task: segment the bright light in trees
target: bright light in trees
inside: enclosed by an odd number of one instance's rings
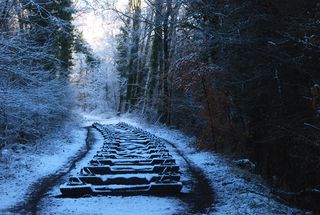
[[[116,14],[111,8],[116,8],[117,10],[124,11],[128,4],[128,0],[98,0],[100,1],[92,0],[87,1],[81,0],[81,2],[78,2],[78,6],[80,9],[77,17],[75,17],[75,25],[83,35],[84,39],[88,42],[91,47],[96,54],[101,55],[101,53],[112,49],[110,42],[111,42],[116,34],[118,34],[121,23]],[[88,4],[92,7],[92,9],[88,8]],[[82,7],[87,8],[83,10]]]

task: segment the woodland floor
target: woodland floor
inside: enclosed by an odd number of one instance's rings
[[[159,125],[151,125],[138,118],[130,116],[112,117],[105,115],[81,115],[81,123],[72,123],[66,125],[54,134],[47,136],[33,145],[23,147],[18,145],[8,149],[9,156],[3,157],[0,166],[1,171],[0,180],[0,214],[143,214],[191,214],[312,214],[291,207],[272,194],[270,190],[259,177],[237,167],[233,164],[232,159],[214,153],[199,151],[190,145],[196,138],[186,136],[182,132]],[[90,128],[93,122],[98,122],[104,124],[114,124],[120,122],[124,122],[143,129],[167,141],[167,147],[176,159],[181,169],[184,188],[181,195],[175,196],[102,196],[75,198],[60,198],[59,185],[65,182],[68,176],[77,173],[81,167],[91,159],[101,144],[102,140],[95,130]]]

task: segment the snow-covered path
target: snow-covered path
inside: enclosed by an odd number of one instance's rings
[[[2,209],[3,214],[141,214],[141,210],[146,214],[193,214],[197,212],[205,212],[205,209],[212,204],[212,199],[210,186],[207,179],[204,184],[204,176],[195,168],[190,169],[190,166],[173,145],[167,144],[169,150],[176,160],[183,175],[181,181],[185,184],[181,195],[175,196],[121,196],[102,196],[75,198],[61,198],[59,189],[59,185],[65,181],[70,174],[75,175],[81,167],[88,163],[99,148],[103,143],[102,136],[94,129],[87,127],[87,136],[81,136],[75,140],[79,143],[78,150],[70,150],[69,159],[68,155],[60,157],[60,161],[56,165],[56,169],[51,168],[52,173],[41,178],[42,174],[35,172],[33,181],[32,176],[27,174],[23,176],[27,181],[25,192],[18,193],[20,200],[16,201],[8,199],[8,203],[12,206]],[[4,189],[9,189],[10,183],[8,182],[3,184]],[[49,160],[43,164],[49,166],[53,163]],[[63,163],[63,160],[67,160],[70,164],[58,165]],[[211,196],[203,197],[203,193],[210,193]],[[191,193],[192,185],[195,189],[195,193]],[[58,158],[51,160],[57,162]],[[17,175],[17,172],[12,173]]]
[[[76,198],[59,198],[59,185],[64,182],[69,174],[66,162],[75,161],[86,148],[86,130],[75,126],[66,130],[69,135],[52,136],[46,141],[56,142],[56,146],[42,144],[40,149],[36,147],[12,153],[12,159],[10,165],[16,169],[10,169],[2,163],[0,168],[4,168],[0,180],[0,197],[3,201],[0,205],[0,214],[27,214],[33,210],[22,210],[23,204],[29,199],[34,185],[53,176],[58,178],[50,182],[49,187],[43,189],[36,206],[37,214],[197,214],[304,214],[304,212],[286,205],[278,201],[276,197],[272,195],[270,189],[256,176],[235,167],[229,159],[217,154],[198,151],[190,145],[195,138],[188,137],[180,132],[160,125],[151,125],[136,118],[127,116],[112,118],[105,116],[83,116],[83,127],[91,125],[95,121],[104,124],[114,124],[122,121],[143,129],[162,138],[167,141],[168,148],[176,159],[181,169],[186,190],[185,189],[180,197],[174,196],[167,197],[151,196],[103,196]],[[102,139],[93,131],[95,139],[92,143],[91,148],[80,161],[75,163],[75,167],[71,170],[70,174],[75,174],[85,164],[89,161],[100,146]],[[190,195],[190,185],[194,188],[194,193]],[[29,157],[24,156],[27,152]]]
[[[115,117],[105,117],[88,115],[84,117],[88,123],[96,121],[107,124],[110,123],[117,123],[122,121],[145,130],[171,143],[183,156],[187,158],[189,163],[194,167],[200,169],[208,180],[214,193],[214,202],[203,214],[227,215],[252,214],[275,214],[313,214],[289,206],[278,198],[272,194],[271,190],[263,181],[259,176],[252,174],[245,170],[240,169],[236,167],[230,158],[210,152],[198,151],[192,144],[195,138],[187,136],[178,130],[171,129],[162,125],[152,125],[138,118],[129,116]],[[205,193],[202,197],[206,198]]]
[[[43,198],[39,205],[39,214],[112,214],[141,214],[142,212],[145,214],[177,214],[186,211],[187,205],[180,199],[176,197],[162,196],[164,197],[154,196],[99,196],[75,198],[60,198],[59,184],[57,185]],[[81,167],[86,165],[103,144],[103,138],[96,130],[93,129],[90,131],[94,134],[95,140],[92,148],[83,160],[77,163],[76,167],[69,174],[74,175],[79,171]],[[65,176],[64,180],[66,180]]]

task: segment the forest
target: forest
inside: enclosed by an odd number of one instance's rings
[[[319,71],[320,43],[319,30],[320,4],[314,1],[188,1],[157,0],[149,3],[146,10],[142,11],[140,1],[132,2],[130,9],[126,14],[126,23],[118,39],[117,67],[122,81],[120,96],[119,112],[128,111],[140,111],[152,120],[157,120],[168,125],[173,125],[189,133],[199,136],[197,144],[201,147],[223,153],[231,153],[240,156],[246,155],[257,164],[257,171],[275,186],[298,193],[305,198],[313,198],[314,193],[309,193],[308,189],[318,186],[320,181],[319,138]]]
[[[116,116],[131,114],[145,119],[151,123],[159,123],[197,138],[193,143],[196,148],[240,159],[247,158],[255,165],[254,174],[261,175],[276,195],[296,206],[319,212],[320,188],[320,2],[313,0],[263,0],[126,0],[124,10],[118,9],[113,1],[88,1],[57,0],[0,0],[0,150],[16,143],[26,145],[55,131],[68,121],[73,120],[74,110],[111,112]],[[116,30],[109,45],[114,49],[111,61],[106,63],[105,52],[97,55],[75,24],[83,10],[111,11],[117,19]]]

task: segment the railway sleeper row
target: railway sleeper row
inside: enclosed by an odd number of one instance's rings
[[[59,187],[63,196],[67,196],[98,195],[117,195],[140,194],[175,194],[180,192],[182,188],[182,184],[180,181],[180,176],[179,167],[172,156],[166,148],[165,144],[157,137],[138,128],[133,127],[123,123],[119,123],[114,126],[95,123],[92,126],[99,131],[104,139],[102,146],[87,165],[81,168],[80,172],[74,176],[70,176],[67,182]]]

